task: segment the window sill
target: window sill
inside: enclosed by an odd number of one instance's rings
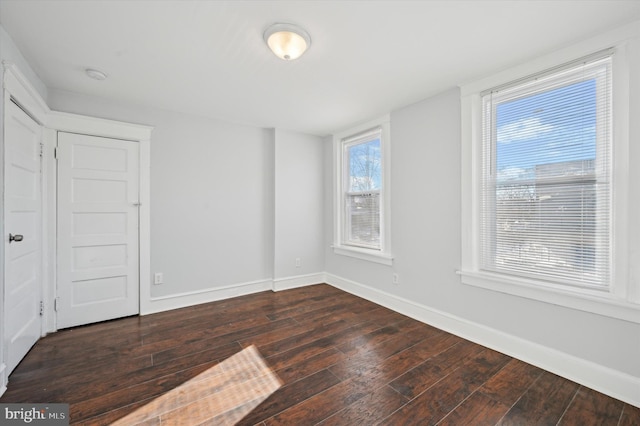
[[[346,256],[381,264],[389,266],[393,265],[393,257],[388,254],[383,252],[364,249],[346,246],[338,245],[332,245],[335,254]]]
[[[608,292],[583,289],[574,289],[542,282],[493,273],[472,271],[458,271],[463,284],[470,285],[503,293],[540,301],[552,304],[623,320],[635,323],[640,323],[640,305],[628,302],[615,296]]]

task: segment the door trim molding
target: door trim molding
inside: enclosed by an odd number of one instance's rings
[[[2,396],[3,395],[7,388],[6,366],[4,362],[3,361],[1,364],[0,362],[0,396]]]
[[[123,122],[106,119],[56,111],[50,111],[47,117],[47,126],[61,132],[75,133],[117,139],[128,140],[138,142],[145,141],[149,141],[153,127],[137,124]]]
[[[73,114],[57,112],[51,112],[49,124],[56,132],[56,137],[50,149],[51,153],[57,144],[57,132],[79,133],[94,136],[135,141],[139,144],[139,207],[139,313],[145,313],[151,301],[150,230],[150,139],[153,128],[149,126],[127,123]],[[57,160],[51,155],[46,159],[51,162],[47,166],[54,181],[57,174]],[[56,197],[52,196],[48,201],[47,211],[54,219],[53,223],[55,228]],[[57,236],[52,238],[50,250],[56,254]],[[54,321],[54,328],[47,331],[57,331],[57,325]],[[55,313],[51,308],[51,315],[55,320]],[[54,299],[50,299],[50,306],[53,306]],[[55,264],[57,258],[50,261]],[[51,278],[55,284],[55,275]],[[55,269],[51,272],[56,273]]]
[[[4,68],[4,76],[3,81],[4,89],[10,93],[6,100],[10,98],[14,99],[19,106],[36,121],[42,125],[46,125],[47,118],[51,111],[36,89],[30,83],[26,77],[20,71],[16,65],[10,62],[5,61],[1,62]]]

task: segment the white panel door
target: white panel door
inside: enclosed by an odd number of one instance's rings
[[[132,315],[139,313],[139,223],[138,208],[139,186],[139,144],[135,142],[60,132],[58,136],[57,158],[58,162],[57,253],[58,259],[57,266],[57,327],[64,328]]]
[[[5,189],[4,197],[5,237],[5,256],[4,331],[8,373],[14,369],[41,335],[41,325],[40,306],[42,290],[41,277],[41,250],[42,246],[41,231],[41,127],[13,102],[8,102],[8,107],[5,113]]]

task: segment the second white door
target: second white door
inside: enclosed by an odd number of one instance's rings
[[[42,288],[41,277],[41,211],[40,126],[15,104],[9,100],[5,114],[5,152],[4,213],[6,233],[4,244],[5,255],[4,308],[5,316],[0,324],[4,328],[7,374],[13,370],[39,338],[41,334],[41,318],[40,314]]]
[[[57,328],[64,328],[132,315],[139,314],[139,160],[139,145],[135,142],[60,132],[58,136],[57,158],[58,162],[57,251]]]

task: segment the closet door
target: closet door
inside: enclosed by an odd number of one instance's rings
[[[138,215],[139,179],[139,144],[136,142],[60,132],[58,136],[58,146],[56,155],[58,163],[58,191],[57,214],[58,227],[57,326],[63,328],[132,315],[139,313],[139,219]]]
[[[42,290],[42,254],[41,219],[42,213],[41,180],[41,127],[21,109],[12,102],[7,102],[5,113],[5,173],[4,202],[5,234],[4,248],[5,258],[4,329],[7,375],[13,370],[40,337],[42,324],[40,311]]]

